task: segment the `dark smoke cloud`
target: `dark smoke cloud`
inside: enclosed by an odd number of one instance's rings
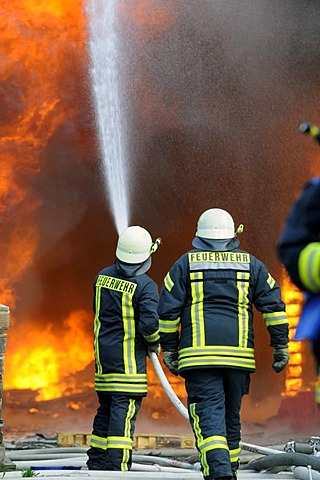
[[[123,31],[124,81],[128,99],[128,117],[134,119],[130,124],[130,161],[134,166],[133,220],[144,224],[164,239],[164,245],[154,259],[153,274],[160,280],[176,258],[189,247],[195,231],[197,218],[208,207],[221,207],[231,211],[236,223],[245,223],[245,232],[241,238],[241,245],[263,260],[280,283],[281,269],[275,254],[275,247],[285,215],[293,199],[310,175],[311,165],[317,161],[318,149],[297,131],[302,120],[318,121],[318,85],[320,6],[317,2],[211,1],[190,1],[184,2],[165,2],[171,23],[165,21],[155,36],[133,13],[122,19]],[[259,316],[256,325],[257,359],[263,384],[283,388],[283,382],[270,371],[271,350],[268,346],[269,338]],[[255,394],[259,397],[265,393],[257,377]]]

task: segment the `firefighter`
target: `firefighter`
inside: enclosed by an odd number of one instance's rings
[[[158,298],[158,289],[156,284],[146,273],[151,265],[151,256],[160,244],[159,239],[154,242],[147,230],[139,226],[130,226],[120,235],[117,243],[115,263],[99,272],[94,281],[94,292],[93,307],[95,315],[94,320],[95,386],[99,402],[99,406],[93,422],[93,428],[87,462],[88,470],[109,470],[126,471],[131,469],[133,436],[136,418],[143,398],[147,393],[146,355],[151,352],[160,353],[159,321],[157,312]]]
[[[174,375],[180,375],[184,378],[188,399],[188,412],[196,443],[205,480],[236,478],[240,452],[240,410],[243,395],[249,392],[250,374],[255,371],[253,319],[253,305],[260,311],[270,335],[273,358],[272,367],[275,372],[283,371],[289,360],[288,345],[288,324],[279,286],[268,272],[266,266],[254,256],[238,248],[240,242],[236,237],[233,218],[227,211],[217,208],[204,211],[198,221],[196,235],[192,243],[195,248],[182,255],[174,264],[164,279],[158,307],[161,343],[164,363]],[[237,231],[244,229],[242,224]]]
[[[304,294],[305,299],[295,336],[296,341],[309,340],[317,363],[318,381],[316,387],[316,401],[320,406],[320,235],[320,177],[315,177],[305,185],[298,199],[293,203],[285,223],[277,245],[277,252],[288,273],[291,280]]]

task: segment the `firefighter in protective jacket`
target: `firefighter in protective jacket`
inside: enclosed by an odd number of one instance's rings
[[[253,305],[261,312],[271,340],[270,344],[274,349],[272,369],[279,373],[289,362],[288,343],[288,323],[279,287],[262,262],[247,252],[239,249],[232,216],[224,210],[214,208],[206,211],[199,218],[196,235],[192,243],[195,248],[181,256],[166,275],[160,296],[158,309],[161,341],[164,362],[171,372],[184,378],[188,397],[188,411],[200,457],[203,475],[206,480],[235,478],[239,463],[240,447],[240,410],[243,395],[249,392],[250,374],[255,371],[253,317]]]
[[[320,177],[315,177],[305,185],[300,195],[291,207],[278,242],[277,249],[279,257],[286,269],[293,283],[304,292],[305,299],[295,336],[296,341],[309,340],[317,363],[318,377],[316,388],[316,401],[320,406]]]
[[[132,462],[132,446],[136,417],[141,405],[142,399],[147,393],[146,355],[150,352],[160,353],[159,321],[157,312],[158,298],[158,289],[156,284],[146,273],[151,265],[151,255],[159,245],[160,239],[153,243],[149,233],[144,228],[137,226],[130,226],[118,238],[115,264],[101,270],[94,281],[94,313],[95,388],[100,404],[94,419],[87,464],[88,468],[93,470],[129,470]]]

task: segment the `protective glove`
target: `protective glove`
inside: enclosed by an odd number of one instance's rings
[[[148,348],[148,354],[150,358],[150,353],[156,353],[157,357],[160,353],[160,349],[161,350],[160,344],[156,344],[152,345],[149,345]]]
[[[273,370],[277,373],[281,372],[286,366],[289,362],[290,356],[287,345],[276,345],[274,346],[273,357],[273,361],[272,366]]]
[[[163,351],[163,361],[172,374],[178,376],[178,352],[176,351]]]

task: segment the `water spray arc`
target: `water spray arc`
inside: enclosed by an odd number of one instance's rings
[[[90,70],[99,138],[102,158],[102,168],[106,190],[110,203],[110,207],[118,234],[129,226],[129,215],[128,200],[129,190],[128,186],[129,170],[124,139],[124,122],[121,106],[119,64],[120,57],[119,50],[119,40],[116,30],[116,0],[88,0],[86,8],[88,17],[90,56],[91,66]]]

